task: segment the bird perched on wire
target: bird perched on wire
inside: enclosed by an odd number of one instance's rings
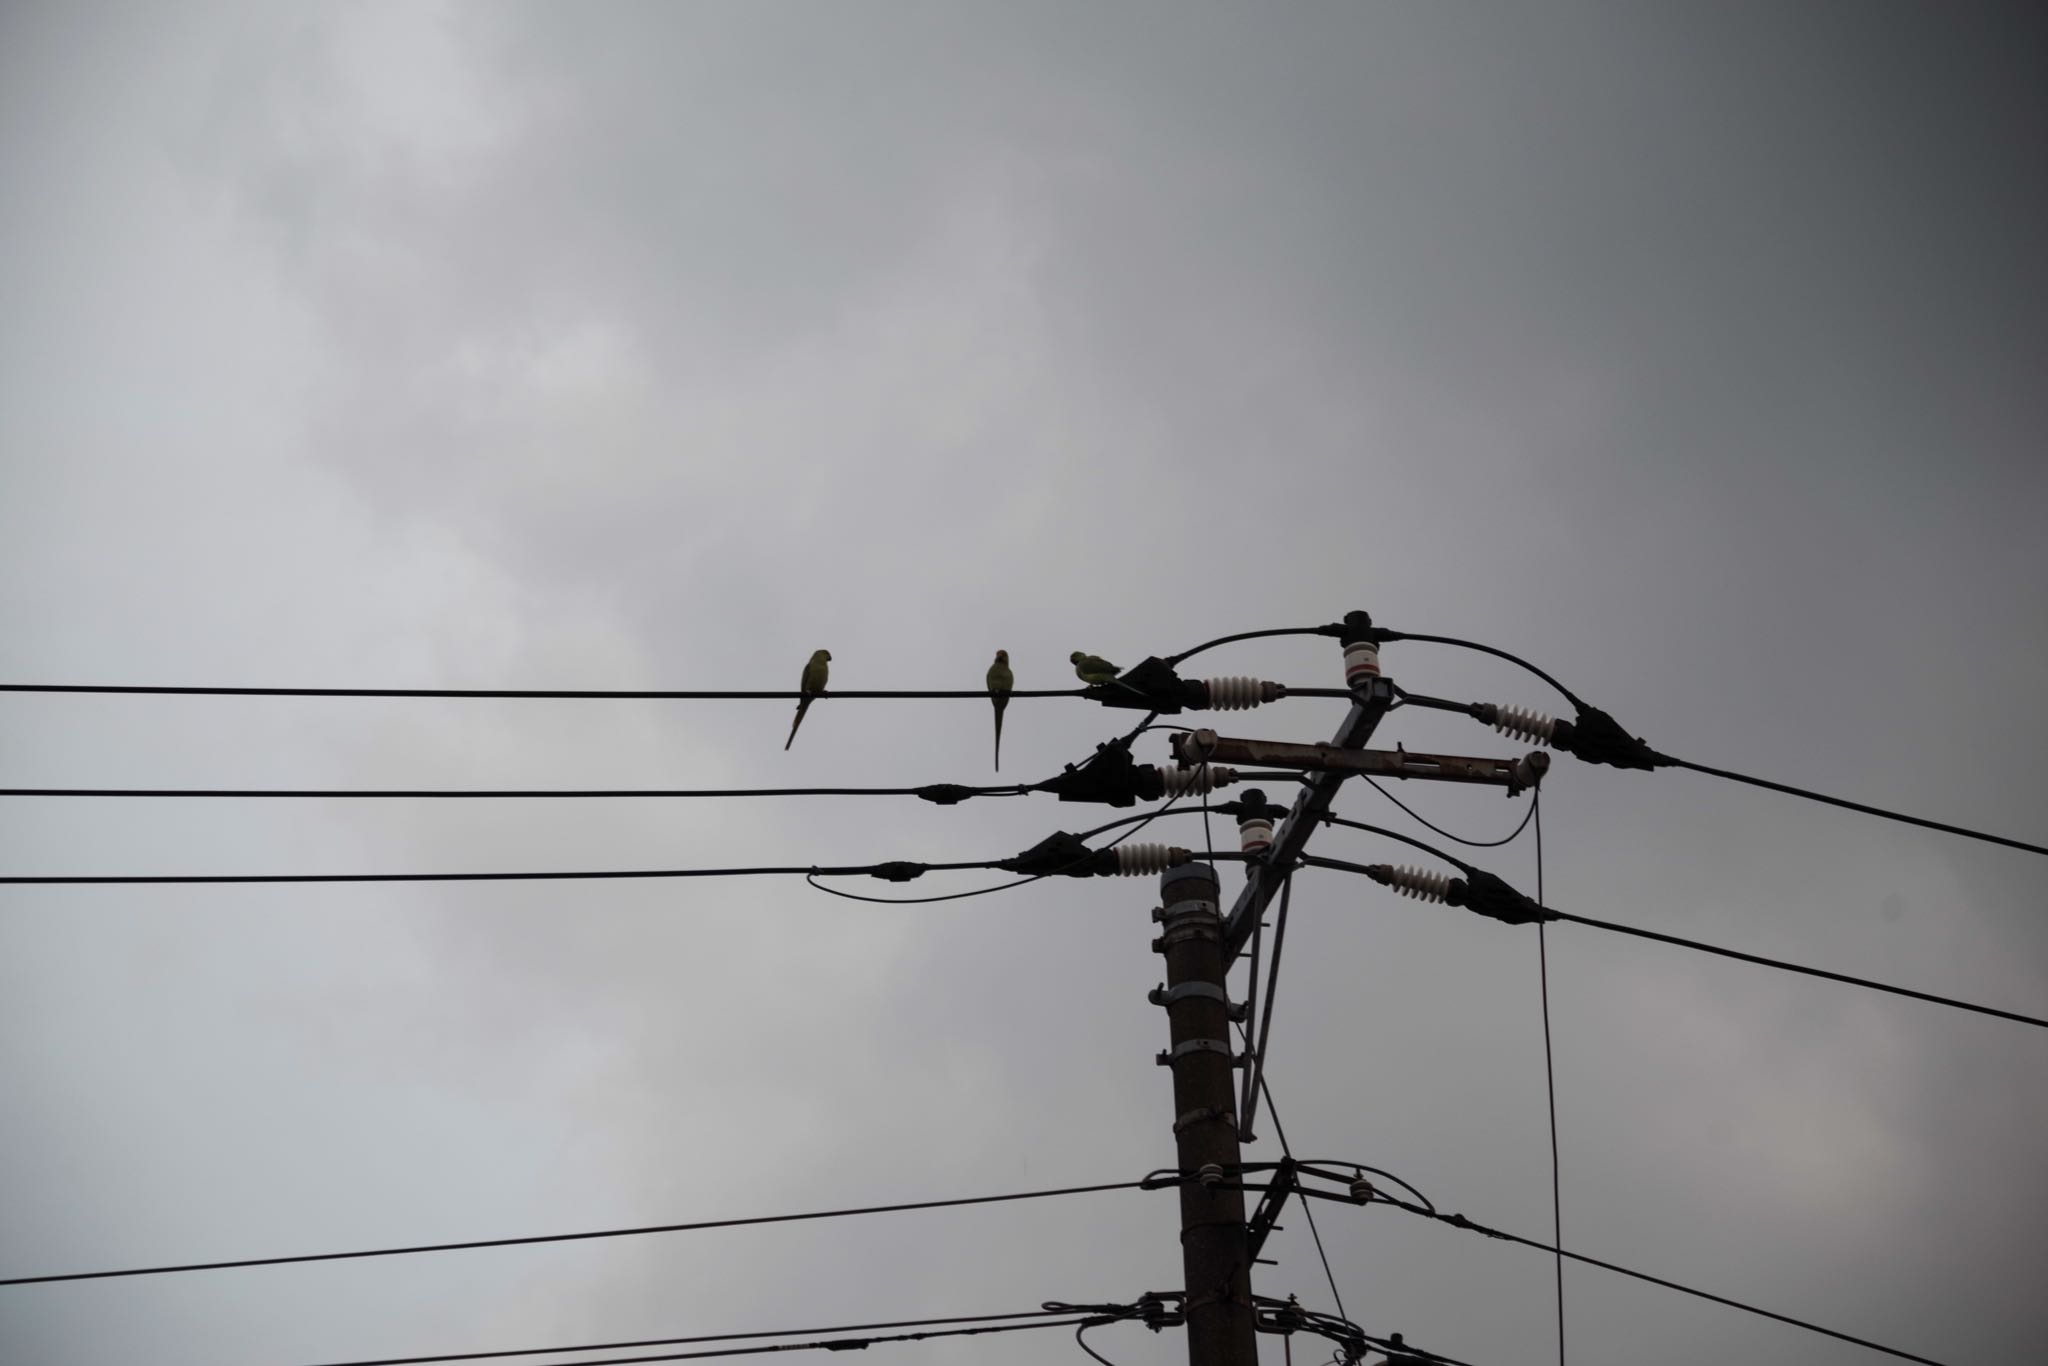
[[[1115,681],[1120,671],[1116,666],[1103,658],[1080,651],[1075,651],[1069,656],[1077,675],[1084,683],[1092,685],[1104,685]]]
[[[825,691],[829,676],[829,662],[832,657],[828,650],[820,649],[813,652],[802,672],[800,684],[801,695],[789,735],[785,743],[785,752],[789,749],[805,715],[813,700]]]
[[[1015,684],[1014,674],[1009,664],[1009,657],[1006,650],[998,649],[986,675],[986,681],[994,711],[994,764],[996,772],[1000,770],[1000,745],[1003,717]]]

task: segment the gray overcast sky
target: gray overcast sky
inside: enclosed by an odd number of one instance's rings
[[[1127,663],[1227,631],[1370,611],[1386,625],[1482,638],[1531,655],[1669,752],[2041,840],[2048,415],[2048,32],[2031,6],[1846,4],[54,6],[0,7],[0,677],[15,682],[785,688],[820,644],[841,687],[974,686],[999,645],[1026,686],[1063,686],[1074,647]],[[756,884],[10,889],[0,908],[0,1271],[7,1275],[689,1219],[1128,1178],[1172,1159],[1148,883],[1068,883],[896,910]],[[1550,937],[1567,1245],[1960,1364],[2035,1359],[2048,1324],[2048,1040],[2035,1031],[1567,926]],[[1026,1308],[1179,1284],[1171,1199],[1127,1194],[774,1230],[0,1291],[0,1360],[250,1366]],[[986,779],[988,710],[975,702],[820,704],[786,755],[784,705],[13,697],[0,706],[0,768],[11,785],[828,785]],[[1567,908],[2036,1013],[2048,1013],[2048,919],[2036,859],[1687,775],[1624,773],[1561,761],[1548,788],[1548,891]],[[1472,1217],[1541,1237],[1550,1217],[1535,944],[1531,934],[1304,873],[1276,1018],[1273,1082],[1297,1148],[1386,1166]],[[459,869],[993,857],[1105,817],[1037,799],[998,803],[6,803],[0,865],[20,873]],[[1547,1259],[1393,1213],[1332,1209],[1321,1222],[1351,1315],[1478,1366],[1542,1360],[1553,1350]],[[1575,1362],[1848,1363],[1869,1354],[1586,1268],[1566,1276]],[[1012,706],[1004,776],[1042,776],[1106,736],[1116,718],[1069,702]],[[1554,708],[1536,681],[1473,655],[1390,646],[1387,672],[1417,690]],[[1218,651],[1214,670],[1336,684],[1335,644],[1307,639]],[[1069,1343],[1025,1337],[889,1349],[933,1366],[1080,1359]],[[1330,1305],[1305,1227],[1290,1219],[1258,1288]],[[1403,795],[1455,829],[1501,834],[1516,813],[1496,795],[1415,787]],[[1468,721],[1400,713],[1382,737],[1458,753],[1514,751]],[[1233,733],[1323,739],[1342,704],[1300,700],[1230,720]],[[1110,1329],[1099,1345],[1120,1366],[1179,1361],[1180,1337]],[[1370,836],[1327,832],[1327,854],[1386,857]],[[1531,886],[1528,845],[1484,861]],[[1361,787],[1348,815],[1403,819]]]

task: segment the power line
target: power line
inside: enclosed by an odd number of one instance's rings
[[[1717,955],[2048,1029],[2048,1019],[2024,1014],[1744,952],[1650,930],[1561,911],[1551,906],[1538,907],[1499,879],[1446,852],[1402,834],[1359,822],[1336,820],[1341,824],[1400,841],[1429,853],[1462,870],[1470,878],[1485,883],[1489,900],[1516,903],[1517,923],[1559,920],[1657,941]],[[1439,890],[1418,887],[1395,870],[1305,854],[1302,863],[1361,875],[1429,900],[1440,901],[1445,897]],[[1491,907],[1485,913],[1501,918]]]
[[[597,1358],[557,1364],[561,1366],[628,1366],[632,1363],[678,1361],[815,1350],[832,1351],[863,1350],[873,1345],[994,1334],[1117,1321],[1115,1316],[1084,1316],[1041,1319],[1034,1321],[850,1338],[827,1339],[643,1356]]]
[[[1720,956],[1878,991],[2048,1029],[2048,1018],[2036,1017],[1817,968],[1738,951],[1637,927],[1582,916],[1547,908],[1550,914],[1561,920],[1670,944]]]
[[[1659,755],[1664,765],[1685,769],[1886,819],[2032,853],[2048,855],[2048,847],[1982,831],[1877,807],[1813,791],[1671,757]]]
[[[678,1346],[772,1338],[948,1326],[973,1323],[1047,1319],[1067,1312],[1042,1309],[1033,1311],[906,1320],[806,1328],[700,1335],[683,1337],[576,1344],[569,1345],[328,1362],[319,1366],[428,1366],[432,1363],[484,1360],[518,1356],[563,1354],[577,1352],[628,1350],[662,1346]]]
[[[0,876],[0,885],[272,884],[663,879],[763,876],[886,876],[899,873],[904,880],[929,871],[983,870],[995,867],[995,860],[951,863],[857,865],[853,866],[767,866],[722,868],[420,873],[131,875]]]
[[[1174,655],[1166,656],[1162,662],[1175,667],[1195,655],[1223,645],[1253,639],[1307,635],[1333,637],[1341,637],[1346,629],[1342,622],[1327,625],[1308,627],[1274,628],[1236,633],[1213,639]]]
[[[788,1214],[718,1219],[671,1224],[359,1250],[141,1267],[113,1270],[0,1278],[0,1286],[104,1279],[469,1250],[673,1233],[990,1204],[1150,1187],[1143,1181],[1125,1181],[971,1197],[846,1208]]]
[[[987,690],[830,690],[810,695],[797,690],[615,690],[291,687],[61,684],[0,684],[0,692],[86,694],[481,699],[653,700],[798,700],[807,696],[817,700],[940,699],[990,699],[994,694]],[[1087,696],[1086,688],[1065,689],[1018,689],[1006,695],[1013,699]]]
[[[1938,1361],[1837,1330],[1615,1264],[1482,1225],[1459,1214],[1446,1215],[1376,1193],[1372,1203],[1384,1203],[1425,1218],[1567,1258],[1796,1327],[1926,1366],[1945,1366]],[[1341,1200],[1345,1198],[1325,1192],[1312,1192],[1322,1198]]]
[[[1612,717],[1585,702],[1552,675],[1517,655],[1482,643],[1450,637],[1381,630],[1381,640],[1404,640],[1445,644],[1489,654],[1517,665],[1556,689],[1581,714],[1578,726],[1590,732],[1578,746],[1510,724],[1496,725],[1499,729],[1552,743],[1592,762],[1610,762],[1626,757],[1623,766],[1642,768],[1677,767],[1898,822],[2047,856],[2047,846],[1904,813],[1673,757],[1655,750],[1621,730]],[[1501,709],[1485,705],[1449,703],[1436,699],[1406,698],[1412,702],[1463,712],[1495,725]]]
[[[878,796],[915,796],[948,804],[972,797],[1028,795],[1036,784],[977,787],[937,784],[918,787],[822,787],[691,789],[631,788],[607,789],[300,789],[262,788],[0,788],[0,797],[84,798],[271,799],[559,799],[754,798]]]
[[[1175,806],[1186,794],[1181,794],[1154,811],[1110,825],[1131,824],[1131,828],[1106,845],[1062,866],[993,886],[934,896],[901,898],[877,897],[848,892],[827,886],[817,881],[817,875],[807,875],[805,880],[813,889],[846,899],[881,904],[923,904],[966,899],[1004,891],[1070,872],[1089,860],[1117,847],[1147,827],[1151,821],[1175,811]]]
[[[1539,920],[1537,924],[1539,952],[1539,979],[1547,1094],[1553,1197],[1553,1240],[1561,1245],[1561,1187],[1556,1095],[1548,985],[1546,925]],[[1531,798],[1531,812],[1535,820],[1536,901],[1540,908],[1544,903],[1544,867],[1542,825],[1540,813],[1541,792],[1539,787]],[[1555,1263],[1556,1308],[1559,1366],[1565,1364],[1565,1339],[1563,1262],[1561,1252]]]
[[[1581,711],[1586,709],[1586,703],[1553,676],[1525,659],[1499,648],[1469,640],[1439,635],[1412,633],[1380,628],[1376,632],[1382,641],[1407,641],[1442,644],[1487,654],[1511,662],[1546,682]]]
[[[1514,842],[1529,825],[1535,807],[1534,800],[1524,809],[1522,819],[1509,834],[1499,839],[1487,841],[1469,839],[1455,834],[1435,824],[1410,807],[1393,793],[1368,775],[1358,775],[1371,787],[1420,824],[1434,833],[1464,846],[1479,848],[1500,847]],[[1329,817],[1332,824],[1348,824],[1340,818]]]

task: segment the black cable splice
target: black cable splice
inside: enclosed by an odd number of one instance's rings
[[[1581,703],[1576,720],[1559,720],[1553,724],[1551,746],[1587,762],[1627,769],[1651,770],[1671,764],[1672,760],[1652,749],[1643,739],[1630,735],[1607,711]]]
[[[1093,849],[1078,836],[1064,831],[1058,831],[1015,857],[998,861],[994,866],[1003,871],[1035,876],[1061,875],[1083,877],[1115,872],[1117,864],[1114,849]]]
[[[908,882],[921,876],[927,869],[925,865],[906,861],[894,861],[876,865],[868,871],[871,877],[890,882]]]
[[[1111,707],[1146,710],[1165,715],[1177,714],[1187,709],[1206,709],[1211,701],[1205,684],[1183,680],[1172,666],[1154,655],[1121,672],[1112,683],[1092,685],[1083,690],[1082,696]]]
[[[1066,765],[1060,774],[1040,784],[1042,790],[1051,792],[1061,801],[1098,803],[1118,807],[1134,806],[1138,800],[1157,800],[1164,796],[1164,777],[1155,766],[1139,765],[1133,761],[1127,739],[1098,745],[1095,756],[1080,765]]]
[[[1464,879],[1452,881],[1453,890],[1462,880],[1465,887],[1462,899],[1453,899],[1451,904],[1461,904],[1478,914],[1513,925],[1536,923],[1554,920],[1558,917],[1495,875],[1474,868]]]

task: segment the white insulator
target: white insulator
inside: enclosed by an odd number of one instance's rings
[[[1191,860],[1193,854],[1183,848],[1151,843],[1128,843],[1117,846],[1113,851],[1117,860],[1116,876],[1137,876],[1162,873],[1168,869]]]
[[[1203,680],[1208,692],[1210,708],[1217,710],[1238,710],[1247,709],[1278,699],[1281,690],[1278,684],[1247,676],[1230,676]]]
[[[1249,854],[1262,852],[1270,846],[1273,838],[1274,822],[1267,817],[1248,817],[1241,820],[1239,825],[1242,851]]]
[[[1157,770],[1162,774],[1165,795],[1172,797],[1195,795],[1223,788],[1239,781],[1239,773],[1234,768],[1204,765],[1183,769],[1160,765]]]
[[[1400,894],[1418,899],[1440,902],[1447,901],[1451,878],[1447,875],[1433,872],[1426,869],[1401,866],[1389,869],[1388,885]]]
[[[1554,732],[1555,719],[1545,714],[1527,709],[1512,707],[1495,707],[1496,716],[1493,725],[1496,730],[1510,737],[1535,743],[1550,744]]]
[[[1359,642],[1344,647],[1345,687],[1355,689],[1380,676],[1379,652],[1377,644],[1372,642]]]

